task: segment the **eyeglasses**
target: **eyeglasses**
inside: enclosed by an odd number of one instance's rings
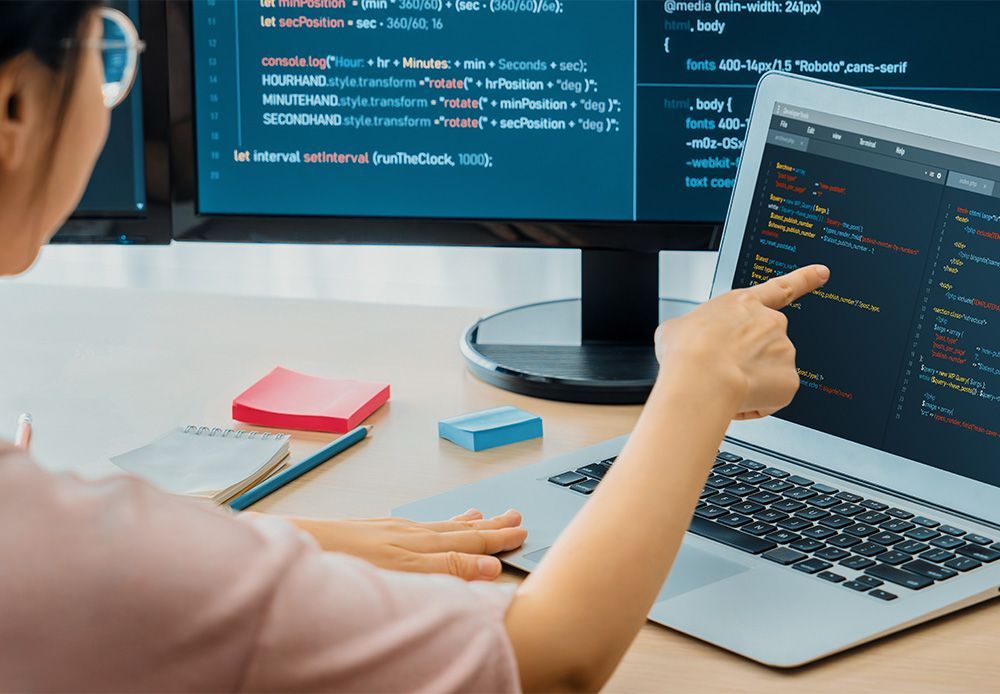
[[[103,26],[103,35],[101,39],[68,40],[63,44],[67,46],[95,47],[100,49],[103,63],[104,80],[101,88],[105,106],[109,109],[115,108],[125,100],[134,85],[138,64],[138,57],[145,49],[145,43],[139,39],[138,33],[132,20],[121,11],[111,8],[101,8],[99,12]]]

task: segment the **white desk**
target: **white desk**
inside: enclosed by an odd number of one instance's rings
[[[372,417],[374,437],[268,498],[257,507],[265,511],[332,517],[383,515],[396,505],[626,432],[633,424],[639,408],[571,405],[530,399],[497,391],[465,373],[457,348],[458,332],[479,312],[466,308],[423,308],[98,289],[0,283],[0,320],[7,330],[0,346],[3,382],[0,392],[0,427],[26,408],[37,417],[34,453],[50,467],[102,474],[113,469],[106,457],[144,443],[179,423],[228,426],[230,398],[277,363],[321,375],[384,379],[393,383],[392,402]],[[1000,680],[1000,603],[991,603],[792,673],[773,671],[664,628],[645,625],[608,687],[613,691],[720,691],[858,692],[996,691]],[[437,438],[435,423],[442,417],[508,403],[544,416],[545,438],[474,454]],[[293,456],[299,458],[329,438],[306,434],[293,437]]]

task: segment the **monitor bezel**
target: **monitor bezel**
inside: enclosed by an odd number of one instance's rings
[[[194,71],[192,47],[193,26],[191,0],[167,3],[167,27],[170,38],[170,116],[172,139],[173,239],[178,240],[414,245],[544,247],[653,252],[663,250],[716,250],[723,222],[664,221],[660,222],[499,219],[465,219],[424,217],[278,216],[220,214],[199,213],[194,107]]]
[[[172,238],[171,215],[169,133],[167,75],[167,36],[165,13],[163,0],[139,0],[141,35],[147,47],[141,58],[143,140],[146,207],[143,213],[90,211],[72,215],[52,240],[53,243],[134,244],[169,244]]]

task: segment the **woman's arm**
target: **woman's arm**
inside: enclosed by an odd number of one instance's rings
[[[662,371],[631,439],[595,493],[515,596],[504,620],[519,663],[521,682],[526,690],[597,689],[606,681],[640,628],[665,579],[688,526],[698,496],[731,418],[768,415],[789,403],[798,385],[793,348],[786,335],[787,320],[777,310],[825,283],[829,272],[814,265],[749,289],[733,292],[703,305],[685,317],[665,324],[657,338]]]

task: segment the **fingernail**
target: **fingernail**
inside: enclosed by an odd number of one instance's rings
[[[462,515],[477,514],[479,513],[478,509],[474,508],[470,508]]]
[[[830,272],[829,268],[823,265],[819,265],[815,268],[818,275],[823,281],[827,281],[830,276]]]
[[[491,557],[481,557],[477,560],[477,564],[480,575],[487,578],[495,578],[500,572],[500,566],[499,561]]]

